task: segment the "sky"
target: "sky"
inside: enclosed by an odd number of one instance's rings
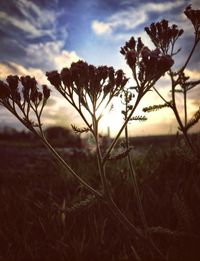
[[[166,19],[184,29],[184,33],[178,44],[182,49],[174,66],[179,69],[193,43],[193,28],[190,22],[183,13],[185,7],[191,4],[194,9],[200,8],[199,0],[188,1],[184,0],[171,1],[167,0],[147,1],[137,0],[25,0],[0,0],[0,32],[1,36],[0,53],[0,79],[4,81],[7,75],[28,75],[35,76],[39,84],[48,83],[45,75],[46,71],[56,70],[60,71],[63,67],[69,67],[71,63],[81,59],[97,66],[102,65],[112,66],[116,69],[123,69],[127,76],[131,78],[131,72],[119,50],[132,35],[136,38],[141,36],[144,43],[152,49],[154,48],[148,37],[144,31],[144,27],[161,20]],[[149,118],[146,122],[135,122],[129,125],[130,133],[134,135],[146,135],[169,134],[176,133],[177,125],[172,112],[168,109],[164,109],[157,112],[145,115]],[[43,116],[44,126],[57,125],[68,126],[75,124],[83,127],[79,117],[60,95],[52,90],[52,94]],[[119,130],[122,119],[121,112],[122,108],[120,102],[116,100],[113,110],[102,119],[101,128],[102,134],[105,134],[109,125],[112,137]],[[200,79],[200,46],[198,46],[194,56],[189,65],[187,72],[194,80]],[[8,112],[0,106],[0,127],[7,126],[20,129],[22,125]],[[142,111],[143,107],[162,103],[155,93],[151,92],[144,98],[135,115],[144,115]],[[188,96],[189,114],[193,114],[200,104],[200,91],[196,90]],[[156,84],[165,97],[169,97],[169,82],[166,76]],[[182,99],[178,96],[178,105],[182,111]],[[200,129],[199,124],[194,131]]]

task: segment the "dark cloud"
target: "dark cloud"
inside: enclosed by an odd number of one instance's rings
[[[64,25],[60,25],[58,21],[59,16],[61,11],[57,9],[57,1],[37,1],[15,0],[9,1],[4,1],[0,3],[0,26],[1,44],[0,46],[1,60],[14,61],[22,64],[26,66],[27,65],[25,57],[26,55],[26,50],[30,44],[46,43],[52,41],[65,40],[67,37],[67,31]],[[48,2],[52,2],[49,5]]]

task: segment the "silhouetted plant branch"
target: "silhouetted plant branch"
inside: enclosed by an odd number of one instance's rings
[[[119,70],[115,71],[113,67],[101,66],[97,67],[90,65],[83,61],[79,61],[71,64],[70,68],[63,68],[60,73],[56,71],[47,72],[46,75],[49,81],[55,88],[78,113],[83,120],[86,126],[79,128],[73,125],[72,127],[76,133],[90,132],[95,142],[96,154],[99,174],[102,188],[98,190],[82,179],[56,151],[47,140],[43,132],[41,119],[44,108],[50,95],[50,89],[45,85],[39,88],[35,79],[28,76],[8,76],[6,82],[0,81],[0,104],[7,109],[46,146],[59,163],[84,187],[97,198],[102,199],[116,219],[127,229],[134,239],[139,238],[148,251],[154,253],[155,258],[159,258],[159,260],[167,260],[154,243],[151,237],[141,200],[136,175],[130,153],[131,149],[129,145],[128,124],[131,120],[146,120],[145,116],[134,116],[135,111],[142,99],[152,88],[164,102],[164,104],[148,107],[143,111],[154,111],[166,107],[170,107],[173,111],[179,126],[188,144],[195,153],[196,151],[189,138],[188,131],[200,118],[199,109],[194,115],[192,119],[188,121],[187,102],[187,92],[199,84],[200,81],[188,81],[190,78],[185,76],[184,71],[188,64],[200,39],[200,10],[193,10],[190,6],[185,9],[186,16],[191,20],[195,30],[195,39],[193,47],[186,61],[179,71],[175,73],[171,68],[175,62],[172,58],[181,50],[174,50],[177,39],[183,34],[183,29],[179,30],[176,25],[169,26],[168,21],[164,20],[145,28],[145,30],[157,49],[151,50],[142,42],[141,37],[136,40],[133,36],[120,50],[131,70],[136,85],[127,89],[125,87],[128,81],[123,71]],[[112,191],[109,184],[107,174],[107,164],[109,160],[114,160],[127,157],[133,184],[140,217],[144,229],[137,228],[132,220],[131,222],[113,200]],[[105,110],[110,106],[114,98],[125,95],[125,111],[122,112],[124,116],[124,120],[111,144],[107,149],[105,153],[102,152],[99,139],[99,123],[104,115]],[[168,71],[171,81],[171,101],[168,102],[160,92],[155,87],[156,82]],[[113,156],[112,152],[120,137],[125,130],[126,150],[117,155]],[[177,107],[175,94],[181,90],[184,97],[184,114],[185,120],[182,121]],[[177,89],[179,85],[181,89]]]
[[[168,107],[172,109],[179,126],[179,130],[183,133],[185,139],[191,150],[196,156],[197,158],[199,157],[198,152],[192,143],[188,134],[189,129],[197,123],[199,119],[198,114],[198,110],[190,121],[188,125],[188,116],[187,95],[188,91],[192,89],[198,85],[200,81],[188,81],[190,77],[185,76],[184,70],[185,70],[199,42],[200,38],[200,10],[192,10],[191,5],[186,8],[184,12],[186,16],[190,19],[194,27],[195,31],[194,43],[190,52],[186,60],[181,68],[177,72],[173,72],[170,67],[169,74],[171,82],[171,102],[168,102],[160,92],[160,91],[153,87],[154,91],[158,94],[158,96],[166,103],[162,105],[154,105],[148,108],[144,108],[144,111],[151,111],[163,108]],[[167,55],[169,54],[175,56],[180,50],[180,49],[174,53],[173,51],[177,40],[184,32],[182,29],[178,29],[176,25],[169,26],[168,21],[162,20],[161,22],[153,23],[149,27],[145,27],[145,31],[146,31],[154,45],[161,50],[163,54]],[[184,120],[182,121],[176,102],[176,93],[183,93],[184,113]],[[182,89],[176,89],[179,85]]]

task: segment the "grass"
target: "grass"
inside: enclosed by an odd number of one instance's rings
[[[143,260],[151,260],[151,256],[146,256],[142,243],[135,238],[130,238],[124,229],[112,216],[104,203],[92,197],[86,190],[70,177],[64,179],[63,170],[59,167],[61,175],[57,175],[57,167],[48,154],[40,154],[38,149],[18,148],[8,147],[5,155],[0,148],[0,155],[3,163],[0,170],[1,185],[0,190],[0,243],[0,260],[94,260],[135,260],[134,252],[136,248]],[[133,161],[138,174],[139,186],[142,196],[142,201],[150,230],[157,244],[163,252],[167,254],[169,260],[199,260],[200,256],[198,243],[200,239],[200,214],[199,205],[200,201],[199,178],[199,166],[191,160],[185,160],[185,156],[175,147],[170,147],[160,150],[156,147],[146,147],[146,153],[137,156]],[[129,174],[126,167],[126,159],[116,162],[110,162],[108,167],[109,179],[114,199],[123,211],[137,226],[141,226],[136,205],[133,188],[131,184]],[[85,179],[95,186],[99,187],[99,179],[96,173],[96,167],[90,158],[83,158],[78,155],[70,158],[71,164]]]

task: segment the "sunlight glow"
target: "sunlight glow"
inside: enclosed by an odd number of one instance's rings
[[[120,113],[123,108],[121,103],[120,101],[116,99],[113,104],[113,107],[110,111],[110,106],[105,110],[104,110],[102,119],[100,121],[100,126],[99,124],[100,129],[102,132],[102,134],[107,135],[108,129],[109,127],[110,135],[113,136],[119,131],[120,127],[123,122],[123,115]]]

